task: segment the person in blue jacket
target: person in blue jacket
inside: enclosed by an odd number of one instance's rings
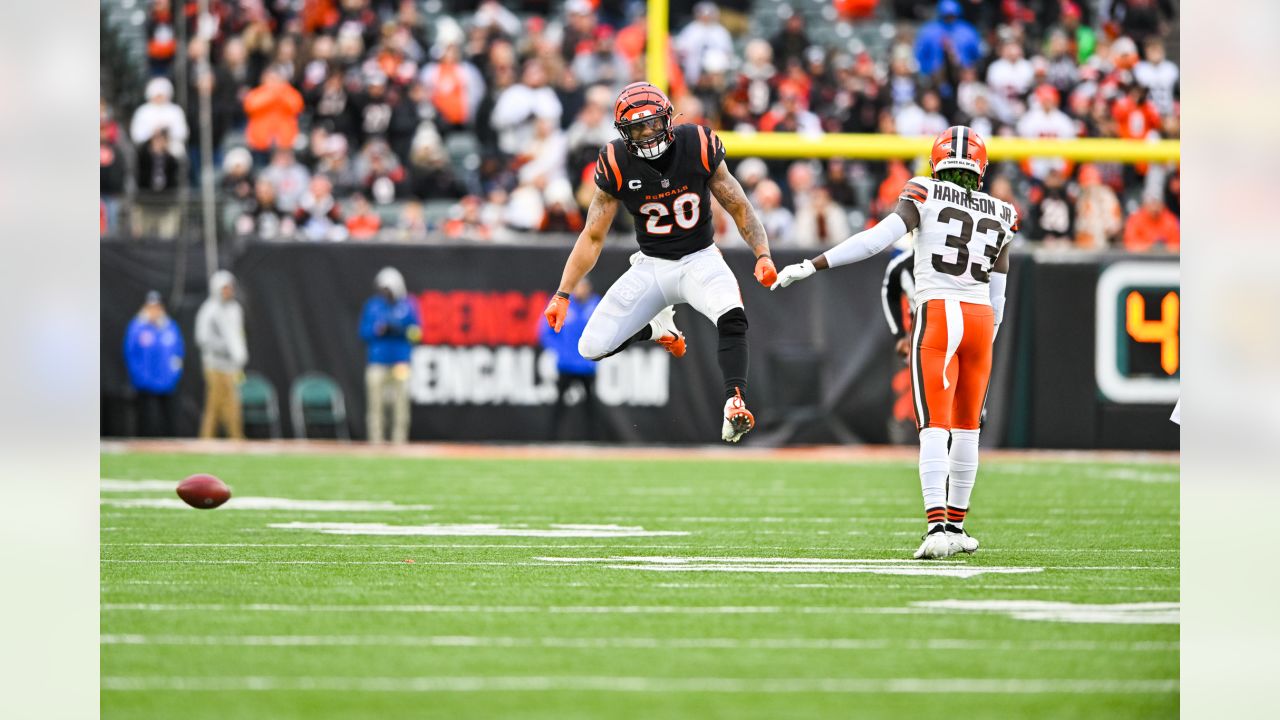
[[[407,443],[410,421],[409,383],[411,346],[421,340],[421,324],[416,302],[408,296],[403,275],[393,267],[385,267],[378,273],[375,280],[376,294],[365,303],[359,326],[360,337],[367,345],[367,364],[366,373],[368,437],[371,443],[385,443],[384,424],[388,401],[392,409],[391,442],[398,444]]]
[[[569,392],[575,386],[581,388],[587,421],[588,439],[596,439],[597,417],[594,394],[596,363],[581,356],[578,351],[578,342],[590,317],[600,302],[600,295],[593,294],[590,282],[584,278],[574,289],[564,324],[558,334],[545,323],[541,323],[540,340],[543,347],[555,353],[557,360],[557,397],[552,414],[551,429],[552,439],[558,439],[565,414]]]
[[[124,346],[124,355],[130,382],[135,392],[136,409],[139,420],[139,435],[145,437],[170,437],[175,435],[176,389],[183,372],[184,344],[180,329],[167,315],[159,292],[153,290],[147,293],[144,305],[128,326]]]
[[[939,0],[935,19],[922,26],[917,34],[915,52],[919,75],[932,76],[947,65],[949,53],[952,62],[961,67],[973,67],[982,56],[982,40],[974,25],[963,19],[961,4],[956,0]]]

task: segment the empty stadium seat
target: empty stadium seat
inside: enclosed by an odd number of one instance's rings
[[[314,426],[327,426],[333,428],[334,437],[345,441],[350,440],[350,436],[347,421],[344,395],[340,387],[331,377],[319,372],[307,372],[294,380],[290,392],[291,416],[294,436],[306,440],[309,436],[309,429]]]

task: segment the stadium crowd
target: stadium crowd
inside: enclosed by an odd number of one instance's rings
[[[593,189],[591,170],[599,146],[615,138],[611,106],[620,87],[645,76],[645,4],[638,0],[499,1],[493,0],[209,0],[210,17],[200,20],[193,1],[151,0],[146,21],[148,72],[145,103],[131,111],[103,103],[101,117],[102,232],[174,238],[180,225],[179,188],[199,178],[199,93],[210,92],[222,227],[232,236],[306,240],[502,241],[544,232],[577,232]],[[671,3],[670,92],[680,119],[726,130],[932,135],[953,124],[969,124],[984,136],[1174,138],[1179,135],[1178,70],[1163,39],[1176,36],[1176,10],[1165,0],[821,0],[830,27],[816,28],[798,5],[767,0]],[[1041,157],[1030,161],[992,163],[984,189],[1019,207],[1026,241],[1062,247],[1178,250],[1179,172],[1177,166],[1077,163]],[[923,158],[879,162],[848,159],[777,161],[730,160],[777,247],[830,245],[890,210],[905,179],[927,171]],[[186,92],[176,94],[179,22],[186,23]],[[772,38],[752,34],[760,13],[780,18]],[[873,29],[883,42],[873,49],[858,32],[831,34],[830,28]],[[717,212],[717,239],[735,242],[733,223]]]

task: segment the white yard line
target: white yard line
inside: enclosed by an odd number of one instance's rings
[[[820,614],[920,615],[940,615],[955,612],[948,607],[930,607],[919,605],[912,607],[804,606],[734,605],[708,606],[660,605],[550,606],[524,605],[427,605],[282,604],[268,603],[231,604],[205,603],[101,603],[101,610],[105,612],[255,612],[310,613],[445,614],[556,614],[587,615],[610,614],[641,615],[689,615]]]
[[[964,585],[934,583],[888,584],[869,579],[865,582],[829,583],[761,583],[754,581],[746,581],[738,583],[656,583],[651,587],[667,589],[740,589],[753,591],[759,589],[847,589],[894,590],[963,589]],[[1092,592],[1119,591],[1132,592],[1175,592],[1179,590],[1178,585],[1160,586],[1107,586],[1086,588],[1074,585],[1012,584],[992,584],[981,585],[981,590],[1018,590]],[[578,583],[581,587],[596,587],[596,584]]]
[[[822,546],[767,546],[752,544],[726,545],[619,543],[598,544],[564,543],[529,544],[525,543],[291,543],[196,543],[174,542],[103,542],[99,546],[128,547],[290,548],[361,548],[506,549],[615,549],[626,548],[649,549],[726,550],[749,550],[838,551],[838,547]],[[1145,553],[1180,553],[1178,549],[1123,548],[1111,549],[1087,548],[1074,549],[1066,548],[993,548],[983,547],[981,553],[1015,553],[1028,554],[1049,553],[1072,554]]]
[[[796,693],[835,694],[1168,694],[1179,692],[1178,680],[929,678],[848,679],[844,678],[734,678],[700,677],[685,678],[580,676],[296,677],[250,676],[212,677],[207,675],[191,677],[104,676],[101,681],[103,691],[296,691],[353,692],[492,692],[513,691],[674,693],[678,692],[768,694]]]
[[[241,636],[235,635],[168,635],[104,634],[100,639],[101,645],[148,645],[270,647],[442,647],[604,649],[847,650],[937,650],[1091,652],[1177,652],[1180,647],[1178,642],[1024,641],[995,641],[958,638],[952,639],[906,640],[890,638],[747,638],[559,637],[470,636],[296,635]]]
[[[619,562],[605,558],[556,558],[554,562],[454,561],[420,560],[408,558],[400,560],[286,560],[177,558],[157,559],[104,558],[99,561],[104,564],[211,565],[392,565],[535,567],[553,567],[557,564],[593,562],[611,569],[635,569],[679,571],[717,571],[734,570],[732,564],[695,566],[647,564],[604,564]],[[902,568],[943,569],[981,573],[1013,573],[1038,572],[1046,570],[1086,571],[1179,571],[1178,566],[1045,566],[1012,568],[943,561],[879,560],[868,561],[874,563],[898,563]],[[840,571],[840,565],[815,564],[810,566],[798,566],[784,571],[819,573]],[[758,569],[762,572],[781,572],[785,570]],[[871,566],[849,566],[851,571]]]
[[[905,608],[858,608],[831,606],[795,607],[773,606],[681,606],[677,605],[557,606],[435,605],[318,605],[252,603],[248,604],[151,603],[102,603],[102,611],[181,612],[268,612],[301,613],[328,612],[343,613],[472,614],[482,613],[503,614],[745,614],[776,614],[793,612],[804,614],[832,613],[917,614],[922,611]]]
[[[330,522],[294,522],[272,523],[267,526],[274,529],[313,531],[325,534],[369,536],[427,536],[593,538],[672,536],[688,536],[688,531],[656,531],[637,526],[551,523],[546,527],[532,527],[522,524],[476,523],[468,524],[435,523],[418,525],[393,525],[384,523]]]
[[[738,583],[693,582],[689,583],[658,583],[634,588],[642,591],[647,587],[662,589],[728,589],[755,592],[761,590],[817,589],[900,590],[964,590],[964,586],[953,583],[919,583],[903,584],[878,582],[874,579],[868,579],[864,582],[820,583],[765,583],[746,579]],[[1179,585],[1155,586],[1111,585],[1085,588],[1071,585],[1007,584],[990,583],[974,588],[985,591],[996,590],[1061,591],[1097,593],[1102,592],[1146,592],[1179,593]],[[192,580],[119,579],[100,581],[100,589],[134,586],[189,587],[209,587],[222,582],[214,579]],[[587,588],[602,589],[606,586],[601,583],[573,582],[530,582],[532,586],[543,588]],[[469,581],[460,585],[467,587],[504,587],[510,584],[504,579],[487,582]],[[364,582],[363,587],[401,587],[400,582]],[[256,582],[246,583],[252,585],[276,585],[276,580],[263,578]]]
[[[101,563],[147,564],[183,564],[206,565],[210,564],[243,565],[403,565],[408,564],[446,566],[537,566],[546,567],[545,563],[528,563],[487,561],[438,561],[409,559],[399,560],[364,561],[334,560],[263,560],[241,559],[205,559],[176,558],[172,559],[101,559]]]

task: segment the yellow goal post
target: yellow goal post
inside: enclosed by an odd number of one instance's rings
[[[730,157],[758,157],[772,159],[807,158],[840,158],[877,160],[928,156],[932,138],[871,134],[829,134],[810,136],[793,133],[747,133],[723,131],[719,133]],[[1133,140],[1098,138],[1063,140],[993,137],[986,140],[990,160],[1018,160],[1033,157],[1062,157],[1078,162],[1095,161],[1133,164],[1151,162],[1180,162],[1180,142],[1176,140]],[[668,88],[667,67],[668,49],[670,41],[668,27],[668,0],[647,0],[647,31],[646,70],[649,82],[666,92]]]

